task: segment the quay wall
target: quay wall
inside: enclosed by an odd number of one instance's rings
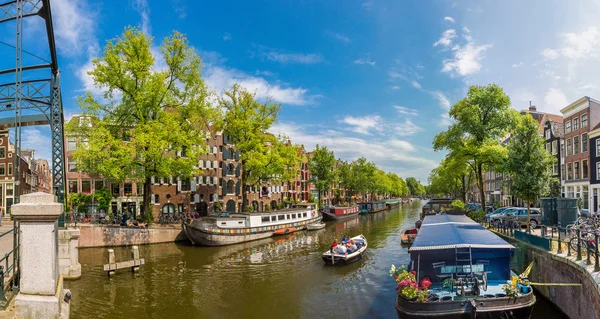
[[[152,225],[146,229],[140,228],[117,227],[111,226],[78,224],[77,227],[80,231],[79,244],[79,248],[119,246],[144,245],[158,243],[163,243],[187,240],[180,225]]]
[[[555,252],[551,252],[538,248],[519,240],[496,233],[514,246],[521,250],[523,261],[523,268],[533,261],[535,262],[529,277],[532,282],[547,283],[578,283],[582,286],[533,286],[538,292],[552,302],[565,314],[570,318],[586,318],[591,319],[600,318],[600,272],[592,273],[593,267],[593,261],[591,266],[586,266],[586,260],[576,261],[574,257],[566,257],[566,252],[559,255]],[[563,249],[567,249],[563,244]]]

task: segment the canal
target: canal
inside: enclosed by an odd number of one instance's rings
[[[106,255],[106,248],[80,249],[82,279],[64,283],[73,293],[71,308],[71,318],[396,318],[394,306],[395,284],[389,273],[390,266],[407,264],[409,260],[407,249],[400,246],[400,231],[418,221],[421,203],[415,203],[390,211],[361,216],[336,223],[330,221],[325,229],[223,247],[197,247],[184,243],[157,244],[140,247],[140,253],[146,262],[139,273],[133,274],[125,270],[118,271],[110,280],[102,270]],[[370,243],[367,258],[345,267],[326,267],[321,259],[321,253],[329,248],[332,241],[345,235],[352,236],[363,233]],[[533,318],[564,318],[553,305],[538,298]],[[129,259],[129,248],[115,248],[117,261]]]

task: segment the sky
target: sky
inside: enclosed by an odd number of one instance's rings
[[[311,150],[318,144],[332,149],[339,158],[349,161],[364,156],[382,169],[398,173],[402,177],[414,176],[425,184],[430,172],[446,154],[432,150],[432,138],[452,123],[447,114],[450,107],[466,95],[469,86],[496,83],[510,96],[513,108],[520,110],[527,108],[530,102],[542,111],[554,113],[584,95],[600,99],[600,77],[595,75],[600,68],[600,3],[596,1],[494,1],[476,0],[454,1],[429,0],[415,1],[348,0],[306,1],[266,1],[104,0],[51,0],[58,53],[65,118],[79,112],[77,97],[88,91],[99,96],[101,92],[87,73],[91,67],[91,59],[101,54],[106,41],[118,36],[126,26],[137,26],[153,37],[155,55],[163,38],[177,30],[185,34],[204,62],[203,77],[212,90],[220,93],[236,82],[255,93],[259,99],[272,98],[282,104],[282,111],[271,132],[287,134],[293,141]],[[24,49],[43,57],[47,50],[42,20],[37,17],[27,19],[24,28]],[[23,145],[37,150],[37,157],[50,158],[50,134],[45,126],[24,129]],[[14,49],[0,43],[0,68],[14,67]],[[0,41],[14,44],[14,25],[0,27]],[[28,55],[29,62],[38,59]]]

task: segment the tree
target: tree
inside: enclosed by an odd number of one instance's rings
[[[317,143],[316,149],[312,152],[312,156],[308,162],[309,169],[311,174],[310,178],[310,182],[314,184],[317,189],[318,193],[319,205],[322,205],[322,194],[327,192],[331,187],[335,179],[335,173],[334,168],[336,163],[335,154],[326,147],[320,147]]]
[[[99,209],[105,212],[108,212],[109,210],[112,197],[109,190],[107,188],[103,188],[99,190],[96,190],[94,194],[93,193],[94,199],[98,204],[98,209]]]
[[[235,83],[230,90],[225,92],[223,96],[218,99],[219,106],[225,111],[224,122],[224,132],[235,146],[236,151],[240,151],[240,159],[242,166],[241,192],[242,196],[242,211],[246,211],[248,206],[246,192],[246,187],[259,185],[266,182],[291,180],[296,176],[302,157],[302,150],[296,145],[291,144],[285,136],[276,136],[266,132],[276,120],[281,106],[276,103],[272,103],[270,99],[262,103],[255,99],[255,94],[248,92]]]
[[[432,171],[429,177],[430,186],[429,191],[435,194],[451,194],[455,197],[460,198],[463,202],[467,202],[466,195],[471,184],[473,174],[472,170],[464,159],[455,155],[454,157],[447,157],[441,162],[439,166]]]
[[[447,130],[436,135],[433,142],[434,150],[445,149],[449,151],[448,156],[463,158],[474,172],[476,182],[481,198],[483,210],[486,206],[485,199],[483,175],[487,170],[492,170],[501,166],[507,155],[507,150],[501,141],[514,126],[518,113],[510,107],[510,99],[498,85],[490,84],[486,86],[471,86],[466,97],[455,104],[449,111],[449,116],[455,121]]]
[[[530,205],[538,200],[542,194],[545,194],[548,190],[551,177],[551,169],[555,159],[544,147],[545,143],[544,138],[538,134],[538,124],[529,113],[525,117],[521,117],[514,133],[509,143],[508,150],[508,157],[506,163],[506,172],[510,173],[511,181],[511,189],[513,194],[528,202],[527,217],[527,222],[528,231],[530,231],[529,223],[530,219]]]
[[[355,192],[359,192],[364,197],[370,192],[372,193],[375,188],[375,174],[377,169],[374,163],[368,162],[366,158],[362,157],[351,163],[352,174],[354,175],[353,179],[353,184],[354,184],[352,188]]]
[[[348,197],[351,196],[354,190],[353,188],[355,184],[355,176],[353,175],[351,163],[344,162],[337,166],[335,170],[335,174],[337,181],[341,186],[345,188],[345,194],[346,196],[345,201],[348,201]]]
[[[550,182],[549,192],[547,196],[552,197],[561,197],[561,188],[560,181],[556,178],[552,178]]]
[[[389,181],[390,179],[391,192],[390,192],[392,196],[404,196],[408,195],[408,188],[405,183],[403,179],[398,176],[397,174],[389,172],[388,175]]]
[[[151,178],[170,177],[191,178],[197,170],[193,167],[198,163],[198,155],[206,151],[205,142],[209,126],[217,122],[219,112],[206,100],[209,94],[201,77],[201,59],[189,45],[185,36],[177,32],[164,39],[160,47],[164,68],[159,70],[151,50],[152,40],[136,28],[126,28],[121,36],[108,42],[101,57],[93,60],[93,69],[88,73],[93,79],[96,87],[103,89],[104,93],[101,99],[88,92],[78,100],[83,113],[82,118],[67,123],[67,136],[78,138],[80,142],[74,156],[80,170],[88,172],[96,172],[108,179],[118,182],[129,179],[143,184],[143,210],[149,220],[152,216],[150,208]]]
[[[410,195],[415,196],[421,196],[426,194],[425,189],[423,185],[413,177],[409,177],[406,179],[406,183],[408,187]]]

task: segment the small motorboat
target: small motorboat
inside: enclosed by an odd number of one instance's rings
[[[292,233],[300,229],[298,228],[292,227],[289,227],[285,228],[279,229],[273,232],[273,235],[284,235]]]
[[[416,237],[418,232],[418,229],[416,228],[411,228],[409,229],[405,229],[401,234],[401,243],[407,245],[412,244],[412,243]]]
[[[316,230],[324,228],[326,225],[325,223],[321,222],[319,223],[308,224],[307,227],[306,225],[307,230]]]
[[[331,249],[323,253],[322,258],[324,262],[328,265],[345,265],[356,261],[362,258],[366,251],[368,246],[366,238],[362,234],[351,238],[357,246],[359,248],[354,252],[343,254],[338,253],[337,249]]]

